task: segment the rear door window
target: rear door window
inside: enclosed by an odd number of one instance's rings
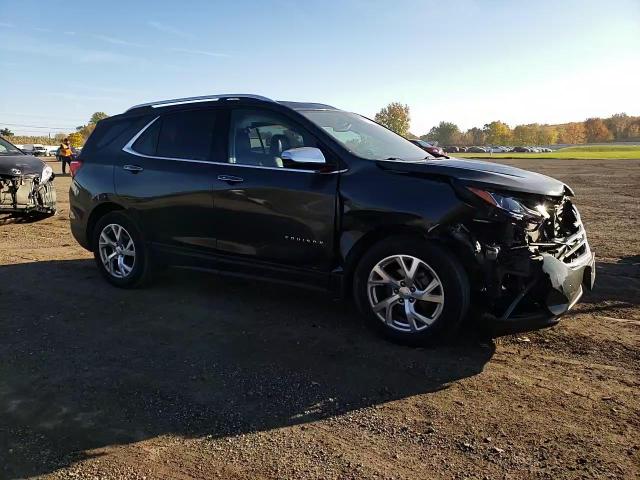
[[[214,134],[217,122],[220,116],[215,110],[194,110],[179,112],[163,115],[152,123],[135,142],[132,147],[135,152],[149,156],[193,160],[208,160],[211,156],[212,147],[214,143]]]

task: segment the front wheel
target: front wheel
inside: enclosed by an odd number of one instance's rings
[[[94,257],[97,265],[103,276],[113,285],[123,288],[132,288],[137,287],[148,281],[151,275],[151,259],[146,245],[138,228],[128,215],[120,211],[115,211],[107,214],[98,221],[93,232],[93,239]]]
[[[406,237],[388,238],[373,246],[361,259],[354,276],[354,295],[358,308],[371,326],[390,339],[406,344],[419,345],[428,344],[452,335],[458,328],[468,309],[470,296],[467,275],[457,259],[446,248],[420,238]]]

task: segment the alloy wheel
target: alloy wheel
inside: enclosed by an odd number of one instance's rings
[[[128,231],[120,225],[116,224],[108,224],[102,230],[99,239],[99,254],[104,267],[109,274],[115,278],[127,278],[131,273],[135,265],[136,257],[136,252],[134,242]]]
[[[427,329],[436,321],[443,311],[444,303],[444,290],[442,282],[434,270],[426,263],[418,258],[408,255],[392,255],[381,260],[374,266],[370,273],[367,284],[368,298],[372,309],[376,316],[390,328],[404,332],[419,332]]]

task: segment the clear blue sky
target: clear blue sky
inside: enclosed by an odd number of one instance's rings
[[[421,134],[441,120],[454,121],[464,129],[498,119],[511,124],[538,122],[556,123],[622,112],[640,115],[640,0],[486,1],[368,0],[318,1],[312,0],[174,1],[74,1],[0,0],[0,127],[11,124],[66,128],[85,123],[92,112],[120,113],[133,104],[149,100],[217,93],[258,93],[277,99],[319,101],[371,116],[390,101],[400,101],[411,106],[413,133]],[[31,127],[9,126],[15,133],[49,132]]]

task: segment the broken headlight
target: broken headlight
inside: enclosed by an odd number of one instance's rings
[[[516,198],[468,186],[468,190],[487,203],[506,213],[513,218],[517,220],[528,220],[541,221],[549,216],[544,205],[538,205],[535,210],[529,208]]]

